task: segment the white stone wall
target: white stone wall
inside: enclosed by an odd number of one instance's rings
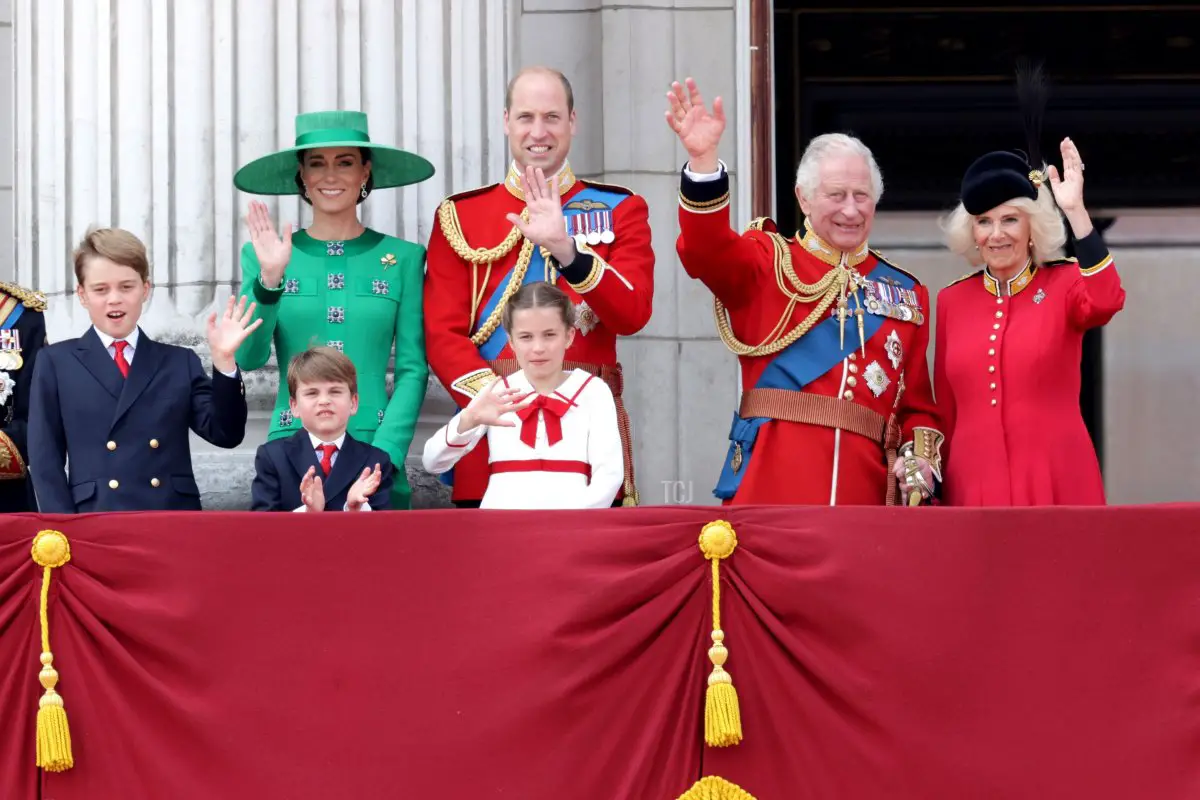
[[[13,121],[15,108],[12,77],[14,68],[14,41],[12,21],[12,0],[0,0],[0,79],[0,117],[6,121],[0,125],[0,280],[12,280],[16,273],[15,248],[13,244],[14,222],[14,132]]]
[[[152,255],[155,290],[146,322],[151,333],[193,324],[216,300],[221,301],[239,284],[238,252],[246,237],[241,218],[248,198],[235,191],[231,178],[239,165],[293,141],[295,114],[340,107],[367,111],[373,139],[418,151],[433,161],[438,174],[420,186],[379,192],[363,205],[364,222],[383,231],[425,242],[436,204],[453,188],[480,184],[503,168],[505,147],[499,125],[507,56],[508,9],[503,0],[282,0],[275,2],[152,0],[15,0],[18,279],[38,286],[57,302],[74,289],[68,254],[86,228],[95,223],[126,227],[145,240]],[[87,323],[76,303],[54,302],[50,319],[51,337],[71,336]],[[278,219],[300,221],[305,207],[297,197],[267,201]]]

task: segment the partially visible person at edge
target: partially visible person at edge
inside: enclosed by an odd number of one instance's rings
[[[581,180],[573,174],[567,155],[577,126],[572,86],[560,72],[546,67],[527,67],[509,82],[503,122],[513,159],[504,181],[448,197],[438,208],[429,245],[425,316],[430,367],[461,409],[497,377],[514,373],[519,368],[500,321],[507,301],[523,283],[546,280],[565,291],[575,306],[575,336],[563,369],[582,369],[603,379],[614,395],[623,445],[624,477],[617,503],[636,504],[630,426],[622,401],[622,372],[616,356],[616,337],[635,334],[647,324],[652,310],[654,257],[646,202],[628,189]],[[452,474],[453,499],[459,507],[478,507],[488,483],[487,441],[481,441],[471,454],[457,462]]]
[[[0,282],[0,513],[15,513],[35,510],[34,494],[28,472],[29,456],[27,436],[30,411],[33,373],[40,352],[47,342],[45,321],[46,297],[40,293],[12,283]]]
[[[263,324],[236,353],[242,369],[259,369],[268,362],[273,343],[280,368],[312,344],[326,345],[346,354],[358,369],[359,404],[348,430],[358,441],[375,445],[387,452],[396,468],[392,495],[392,508],[408,509],[412,497],[404,466],[428,383],[421,310],[425,248],[365,227],[358,218],[357,208],[373,190],[419,183],[433,175],[434,167],[420,156],[370,141],[365,113],[333,110],[297,116],[295,145],[242,166],[233,180],[240,191],[262,195],[301,195],[312,208],[312,225],[293,233],[289,224],[279,234],[263,202],[251,201],[246,218],[251,240],[242,249],[242,295],[256,298]],[[303,426],[290,409],[286,375],[281,375],[267,441],[293,436]],[[385,376],[394,345],[394,392],[388,400]]]
[[[950,249],[982,268],[938,293],[934,375],[936,395],[944,417],[946,434],[944,502],[953,506],[1104,505],[1104,486],[1096,454],[1080,412],[1082,339],[1086,330],[1106,324],[1124,305],[1125,295],[1118,272],[1083,203],[1084,163],[1070,138],[1061,141],[1062,170],[1030,165],[1024,154],[991,151],[970,165],[962,181],[961,202],[943,223]],[[1055,202],[1070,226],[1078,259],[1055,258],[1068,237]]]
[[[740,361],[744,391],[731,428],[729,448],[714,494],[728,504],[913,504],[931,499],[940,475],[940,431],[927,366],[929,294],[917,279],[869,249],[867,242],[884,181],[870,151],[860,140],[841,134],[824,134],[810,141],[798,165],[795,193],[805,220],[803,234],[784,239],[770,219],[755,220],[741,236],[730,228],[730,178],[717,153],[726,122],[720,97],[709,111],[694,80],[687,78],[686,87],[673,83],[665,118],[690,157],[681,173],[678,252],[686,272],[713,291],[720,336]]]

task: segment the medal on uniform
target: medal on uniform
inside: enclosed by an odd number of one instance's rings
[[[565,217],[566,233],[573,238],[578,246],[588,245],[611,244],[615,239],[612,220],[612,211],[601,204],[590,201],[576,201],[567,205],[567,209],[580,212]]]
[[[867,299],[866,306],[868,312],[876,315],[907,322],[922,323],[924,318],[920,310],[920,304],[915,291],[901,287],[893,281],[886,278],[882,280],[865,280],[864,293]]]
[[[594,246],[600,244],[601,238],[600,223],[599,218],[600,212],[591,212],[586,215],[588,232],[587,237],[587,241],[589,245]]]
[[[876,398],[881,396],[891,382],[886,373],[877,361],[872,361],[865,369],[863,375],[865,382]]]
[[[13,370],[20,369],[23,365],[19,335],[19,331],[12,329],[0,330],[0,370]]]
[[[903,349],[902,344],[896,330],[893,328],[885,341],[885,350],[894,369],[899,369],[901,363],[903,359]]]
[[[1033,297],[1033,301],[1035,304],[1039,304],[1045,299],[1046,295],[1043,289],[1039,288]]]

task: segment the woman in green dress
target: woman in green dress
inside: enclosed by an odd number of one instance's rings
[[[312,207],[312,225],[293,233],[290,224],[279,234],[263,203],[252,200],[246,218],[251,240],[241,251],[242,294],[256,301],[263,324],[239,348],[236,361],[243,370],[259,369],[268,362],[273,342],[281,373],[294,354],[319,343],[344,351],[358,369],[359,407],[348,426],[350,435],[386,450],[396,468],[393,507],[409,508],[411,493],[404,466],[427,383],[422,307],[425,247],[366,228],[358,219],[357,207],[373,190],[417,183],[434,175],[433,165],[418,155],[370,142],[365,113],[336,111],[298,115],[295,146],[253,161],[238,170],[233,183],[244,192],[261,195],[301,194]],[[286,377],[282,374],[267,439],[288,437],[302,428],[290,411]],[[384,380],[394,343],[394,391],[389,401]]]

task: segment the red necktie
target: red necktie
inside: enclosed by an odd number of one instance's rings
[[[330,474],[332,466],[332,456],[337,450],[337,444],[323,444],[318,447],[322,450],[321,467],[326,477]]]
[[[117,340],[112,343],[115,350],[114,360],[123,377],[127,378],[130,370],[130,366],[124,355],[124,351],[128,346],[128,342],[123,340]]]
[[[569,410],[570,405],[567,401],[539,394],[535,401],[516,412],[522,421],[520,440],[531,448],[535,446],[538,420],[540,416],[545,422],[548,444],[552,446],[562,440],[561,416]]]

